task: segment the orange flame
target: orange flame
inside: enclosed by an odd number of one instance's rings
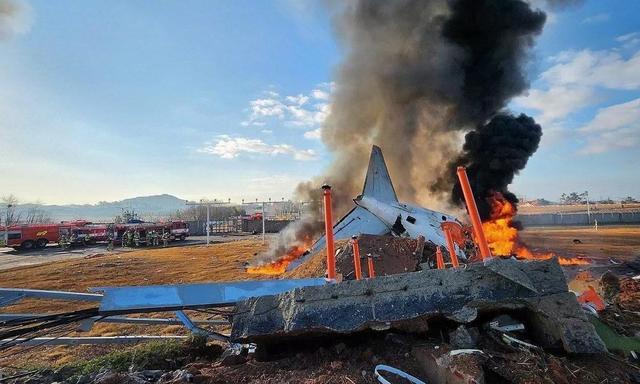
[[[490,198],[491,208],[490,219],[486,221],[482,224],[489,247],[494,256],[509,256],[514,255],[518,258],[523,259],[549,259],[556,255],[552,253],[535,253],[528,249],[519,236],[518,230],[513,223],[513,219],[518,210],[500,193],[496,192]],[[561,265],[584,265],[589,264],[589,261],[578,258],[571,258],[559,257],[558,260]]]
[[[283,274],[286,270],[287,266],[293,261],[304,255],[304,253],[308,250],[309,246],[305,245],[299,246],[292,246],[286,254],[275,260],[269,263],[260,265],[247,267],[246,272],[250,274],[277,275]]]

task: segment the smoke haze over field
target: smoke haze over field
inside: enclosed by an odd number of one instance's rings
[[[6,39],[19,34],[25,33],[30,29],[31,23],[31,9],[23,0],[0,0],[0,40]]]

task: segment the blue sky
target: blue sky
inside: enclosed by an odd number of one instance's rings
[[[321,173],[331,160],[317,136],[323,120],[329,112],[333,73],[342,56],[332,32],[330,16],[321,3],[294,1],[80,1],[0,0],[21,5],[24,10],[17,19],[0,25],[0,155],[0,195],[13,193],[23,200],[50,203],[86,203],[167,192],[184,198],[256,199],[289,197],[296,183]],[[512,187],[519,195],[557,199],[562,192],[589,190],[593,198],[640,196],[638,169],[640,153],[640,3],[635,0],[605,2],[593,0],[575,8],[553,13],[533,53],[528,71],[533,87],[528,95],[511,102],[512,111],[531,113],[543,124],[544,142]]]

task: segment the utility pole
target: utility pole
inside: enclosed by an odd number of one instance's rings
[[[230,204],[230,198],[228,202],[218,201],[216,198],[212,201],[208,201],[202,200],[198,203],[186,201],[188,202],[184,203],[188,206],[206,206],[206,213],[207,211],[206,220],[206,245],[209,246],[210,244],[210,212],[211,206],[224,205]]]

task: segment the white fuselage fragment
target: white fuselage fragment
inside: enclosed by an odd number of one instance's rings
[[[388,226],[395,235],[416,238],[422,235],[427,241],[431,241],[435,244],[446,248],[446,240],[443,232],[441,228],[441,223],[447,221],[457,222],[456,217],[409,204],[395,202],[391,203],[381,202],[374,198],[366,196],[359,196],[354,200],[355,204],[365,209],[374,215]],[[459,256],[463,254],[456,244],[456,252]]]

